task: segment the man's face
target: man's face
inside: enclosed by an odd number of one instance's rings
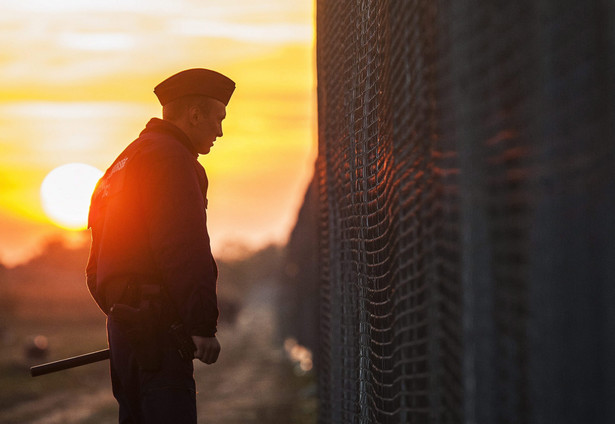
[[[198,119],[196,120],[192,140],[199,154],[208,154],[217,137],[223,137],[222,122],[226,116],[226,106],[220,101],[212,99],[209,106],[208,110],[201,110],[201,112]]]

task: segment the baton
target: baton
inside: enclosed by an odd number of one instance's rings
[[[31,367],[30,370],[31,376],[34,377],[59,371],[84,365],[109,359],[110,356],[109,349],[105,349],[97,351],[44,364]]]

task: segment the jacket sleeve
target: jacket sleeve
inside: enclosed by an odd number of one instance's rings
[[[143,177],[139,183],[145,223],[149,234],[149,240],[155,263],[171,298],[184,324],[192,335],[208,337],[215,335],[218,315],[216,288],[217,275],[210,247],[210,242],[207,230],[205,201],[201,190],[195,165],[199,166],[184,148],[173,142],[160,145],[152,149],[146,149],[140,156],[140,173]]]
[[[105,205],[99,200],[99,196],[96,195],[100,189],[100,181],[98,182],[92,197],[88,219],[88,227],[91,232],[91,241],[89,255],[86,268],[86,281],[88,290],[96,303],[105,314],[109,313],[108,307],[99,293],[98,289],[97,274],[98,260],[100,244],[100,227],[102,224],[104,213],[103,209]]]
[[[108,308],[103,299],[98,295],[97,278],[98,247],[97,239],[94,238],[94,231],[92,228],[92,238],[89,256],[86,268],[86,280],[88,291],[100,309],[107,315],[109,311]]]

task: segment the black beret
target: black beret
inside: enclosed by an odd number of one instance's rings
[[[162,106],[181,97],[189,95],[202,95],[216,99],[227,105],[235,88],[235,84],[232,80],[221,74],[211,70],[199,68],[195,68],[182,71],[168,78],[159,84],[153,89]]]

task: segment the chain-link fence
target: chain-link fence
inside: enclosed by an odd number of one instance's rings
[[[606,1],[532,0],[505,2],[406,0],[318,0],[317,7],[319,150],[314,184],[305,200],[311,219],[299,218],[290,246],[300,246],[306,229],[319,225],[320,315],[305,321],[320,328],[318,372],[321,423],[615,423],[615,122],[615,4]],[[294,271],[300,276],[316,266],[313,258]],[[314,311],[312,295],[297,300]],[[297,286],[304,295],[316,285]]]

